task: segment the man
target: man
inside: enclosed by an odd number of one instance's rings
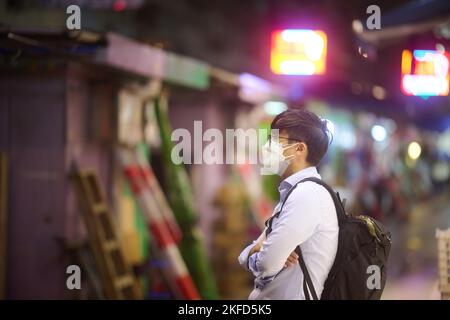
[[[266,236],[264,231],[259,238],[241,252],[238,262],[255,276],[255,287],[248,299],[305,299],[303,288],[303,275],[298,263],[298,255],[293,251],[299,245],[318,297],[320,298],[326,280],[335,258],[337,250],[339,228],[333,200],[327,190],[316,183],[308,181],[298,185],[289,196],[279,216],[272,221],[272,231]],[[288,110],[275,117],[271,125],[272,135],[267,143],[263,148],[263,165],[281,176],[282,180],[279,186],[280,200],[274,211],[274,215],[279,210],[290,188],[303,179],[309,177],[320,177],[316,168],[328,149],[329,137],[326,120],[322,120],[314,113],[304,110]],[[272,136],[278,131],[278,137]]]

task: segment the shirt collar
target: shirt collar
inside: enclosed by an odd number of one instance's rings
[[[308,177],[314,177],[321,178],[316,168],[317,167],[312,166],[301,170],[291,175],[285,179],[280,183],[279,190],[281,192],[287,189],[288,189],[303,179],[307,178]]]

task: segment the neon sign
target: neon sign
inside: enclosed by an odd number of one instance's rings
[[[401,77],[401,87],[402,91],[405,95],[418,96],[447,96],[449,93],[449,61],[445,53],[443,52],[432,50],[415,50],[412,52],[409,50],[404,50],[402,54]]]
[[[276,31],[272,33],[271,53],[270,64],[272,72],[276,74],[289,75],[321,75],[325,73],[326,65],[327,43],[327,36],[323,31],[302,29],[288,29],[286,30]]]

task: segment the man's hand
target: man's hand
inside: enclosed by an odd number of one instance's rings
[[[298,260],[299,256],[293,251],[287,259],[284,266],[287,267],[289,267],[298,264]]]

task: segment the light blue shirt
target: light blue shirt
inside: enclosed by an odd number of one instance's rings
[[[289,255],[295,250],[296,246],[300,245],[306,265],[311,276],[317,295],[320,297],[326,279],[334,261],[337,249],[338,237],[339,230],[335,208],[331,197],[325,188],[313,182],[308,181],[298,185],[289,196],[278,218],[273,218],[272,231],[264,241],[260,252],[255,253],[248,257],[250,251],[258,239],[244,249],[238,259],[240,264],[255,275],[255,287],[248,299],[305,299],[303,292],[303,275],[298,264],[288,267],[284,266]],[[291,187],[304,178],[311,177],[321,178],[315,167],[308,167],[290,176],[281,182],[279,187],[280,201],[274,210],[273,214],[277,212]],[[265,236],[263,232],[260,238]]]

